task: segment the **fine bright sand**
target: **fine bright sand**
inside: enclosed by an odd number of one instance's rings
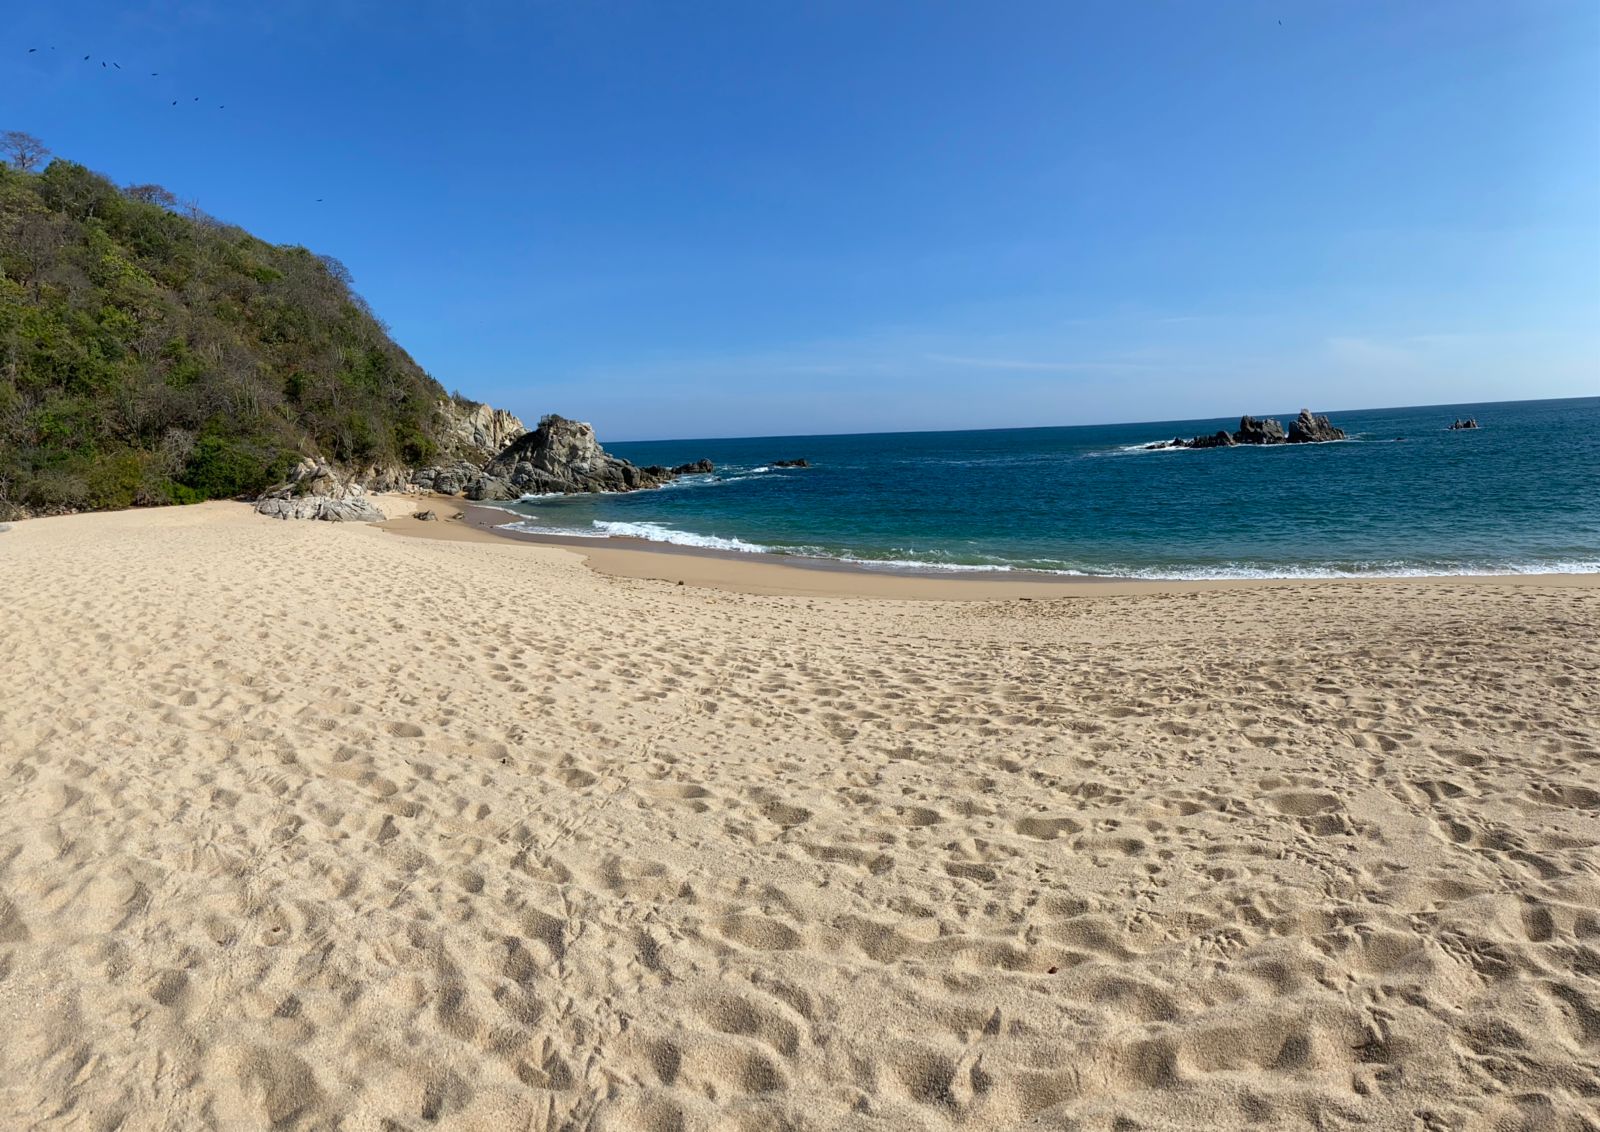
[[[598,573],[564,548],[416,538],[365,526],[275,522],[226,504],[20,522],[0,543],[0,1128],[67,1129],[944,1129],[1592,1129],[1600,1126],[1600,596],[1593,579],[1450,580],[1056,591],[1055,599],[943,601],[761,595]]]

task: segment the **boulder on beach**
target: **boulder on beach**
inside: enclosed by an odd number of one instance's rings
[[[500,477],[487,474],[479,474],[465,487],[464,494],[467,499],[474,501],[500,501],[519,499],[523,493],[508,480]]]
[[[332,521],[380,522],[387,517],[366,497],[366,489],[357,481],[324,460],[309,456],[292,469],[289,479],[264,493],[255,503],[257,513],[284,520],[297,519]]]

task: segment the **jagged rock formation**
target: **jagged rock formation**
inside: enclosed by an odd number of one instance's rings
[[[528,431],[522,421],[510,412],[487,405],[444,398],[436,404],[440,419],[440,445],[446,454],[484,461],[493,457]]]
[[[1454,431],[1478,429],[1480,426],[1474,417],[1465,419],[1458,419],[1449,426],[1448,431]]]
[[[1286,435],[1282,425],[1278,420],[1269,418],[1262,421],[1245,414],[1241,419],[1239,427],[1233,438],[1237,444],[1274,444],[1286,442]]]
[[[385,519],[383,512],[365,498],[366,490],[358,480],[348,476],[324,461],[307,458],[295,466],[288,481],[269,490],[257,500],[255,508],[258,513],[281,519],[307,519],[329,521],[379,522]]]
[[[805,458],[795,458],[793,459],[783,459],[772,461],[770,466],[776,468],[810,468],[809,461]]]
[[[526,494],[618,492],[658,486],[680,475],[713,472],[714,466],[708,459],[672,468],[662,466],[640,467],[603,451],[590,425],[554,415],[544,417],[535,431],[527,432],[512,414],[480,405],[454,418],[461,427],[453,434],[466,446],[497,435],[512,435],[510,442],[484,464],[461,456],[448,463],[410,471],[396,467],[370,468],[352,475],[317,457],[301,461],[287,481],[269,490],[258,500],[257,511],[282,518],[377,521],[384,516],[362,497],[367,491],[415,490],[485,502],[516,500]],[[441,403],[441,414],[452,411]]]
[[[1294,422],[1290,425],[1287,438],[1289,443],[1321,443],[1345,439],[1346,435],[1343,430],[1333,426],[1327,415],[1314,415],[1307,409],[1302,409]]]
[[[1146,445],[1146,449],[1185,448],[1203,449],[1241,445],[1260,445],[1318,443],[1346,439],[1346,432],[1332,425],[1327,415],[1315,415],[1303,408],[1286,433],[1277,419],[1257,419],[1247,415],[1241,418],[1238,430],[1231,434],[1223,431],[1186,440],[1180,437],[1167,441]]]
[[[662,467],[640,468],[628,461],[607,454],[599,444],[590,425],[551,414],[541,419],[536,429],[516,440],[484,467],[485,474],[505,482],[517,493],[581,493],[630,491],[666,483],[678,472]]]

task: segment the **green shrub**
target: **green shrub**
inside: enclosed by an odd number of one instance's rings
[[[390,337],[356,293],[342,264],[295,246],[274,246],[209,218],[179,215],[172,194],[149,184],[124,191],[79,164],[57,159],[40,174],[0,168],[0,490],[11,503],[36,508],[116,507],[248,495],[278,481],[302,452],[316,451],[340,461],[420,464],[438,458],[440,443],[432,407],[445,393]]]

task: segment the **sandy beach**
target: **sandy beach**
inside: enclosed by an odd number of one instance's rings
[[[1128,586],[903,579],[626,550],[525,545],[455,523],[422,524],[396,499],[392,527],[269,520],[236,503],[28,520],[0,534],[0,820],[0,1127],[61,1129],[740,1129],[1596,1129],[1600,1124],[1600,576]]]

